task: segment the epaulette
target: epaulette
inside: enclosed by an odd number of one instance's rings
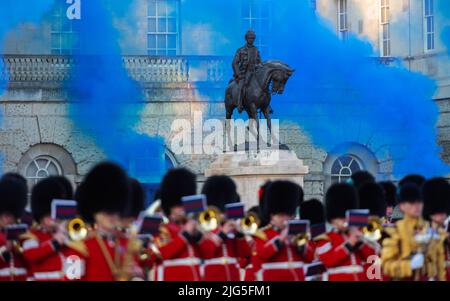
[[[67,243],[67,247],[68,247],[76,251],[82,255],[86,257],[89,257],[89,252],[84,241],[71,241]]]

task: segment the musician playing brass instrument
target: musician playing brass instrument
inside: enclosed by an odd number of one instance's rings
[[[84,250],[80,242],[75,242],[70,240],[66,222],[54,220],[50,215],[52,201],[56,199],[61,199],[70,200],[73,196],[73,189],[70,182],[66,179],[62,177],[49,177],[37,183],[32,190],[31,205],[33,217],[37,222],[37,226],[30,229],[29,232],[23,235],[21,243],[24,257],[28,263],[31,271],[30,276],[34,281],[53,281],[74,280],[66,273],[67,259],[71,256],[82,257]]]
[[[385,229],[390,236],[384,240],[381,255],[383,273],[395,280],[424,281],[432,279],[437,275],[427,267],[438,265],[439,259],[430,252],[432,249],[432,233],[429,223],[422,218],[423,200],[421,189],[418,185],[410,182],[401,185],[399,193],[399,203],[400,208],[404,214],[404,218],[396,222],[395,227]]]

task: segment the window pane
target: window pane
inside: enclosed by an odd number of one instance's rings
[[[148,31],[152,33],[155,32],[156,32],[156,19],[154,18],[149,18],[148,21]]]
[[[176,35],[168,35],[168,43],[167,47],[170,48],[175,49],[176,47]]]
[[[177,32],[176,24],[176,20],[175,18],[171,18],[169,19],[168,20],[168,32],[172,32],[173,33]]]
[[[66,49],[70,49],[72,44],[71,34],[61,34],[61,48]]]
[[[156,48],[156,35],[148,35],[148,48]]]
[[[242,17],[244,18],[248,18],[250,14],[250,4],[246,3],[243,3],[242,6]]]
[[[157,54],[156,50],[149,50],[148,53],[150,55],[156,56]]]
[[[158,35],[157,38],[157,45],[158,49],[165,49],[166,47],[166,36],[164,35]]]
[[[70,20],[66,18],[62,18],[61,31],[71,31],[71,22]]]
[[[158,1],[157,10],[157,16],[160,17],[166,17],[167,15],[167,5],[166,1],[160,1],[162,0]]]
[[[159,18],[158,21],[158,32],[167,32],[167,19],[163,18]]]
[[[429,0],[429,13],[431,16],[434,12],[434,0]]]
[[[148,16],[156,16],[156,0],[148,0]]]
[[[166,50],[158,50],[157,53],[157,55],[162,56],[168,55],[166,53]]]
[[[56,33],[52,34],[51,35],[51,47],[54,48],[60,48],[60,34],[54,34]]]
[[[176,56],[176,50],[169,50],[168,53],[169,56]]]
[[[176,1],[170,1],[167,5],[167,16],[170,17],[176,17],[177,15],[177,5]]]
[[[52,19],[54,20],[53,21],[51,25],[51,30],[54,31],[61,31],[61,19],[60,17],[56,17]]]

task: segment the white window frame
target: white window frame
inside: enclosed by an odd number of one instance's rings
[[[40,156],[39,156],[31,161],[27,166],[25,170],[26,179],[33,185],[37,183],[38,181],[46,178],[50,176],[59,175],[63,175],[63,171],[61,165],[57,160],[52,157],[44,155]],[[29,176],[28,173],[29,169],[31,165],[35,166],[37,170],[35,175],[33,176]],[[57,171],[57,174],[49,174],[48,169],[51,164],[55,166]],[[38,165],[37,161],[39,160],[43,160],[47,161],[46,165],[43,167]],[[39,176],[39,173],[44,173],[47,175],[43,176]]]
[[[180,1],[178,0],[147,0],[147,53],[150,55],[155,55],[151,52],[156,52],[157,56],[169,56],[171,52],[175,52],[175,55],[179,55],[180,51]],[[174,17],[169,16],[167,9],[161,15],[159,9],[161,9],[159,3],[167,1],[172,2],[176,5],[176,16]],[[156,1],[156,16],[150,16],[148,6],[152,4]],[[169,36],[175,36],[176,44],[175,48],[169,48],[169,44],[168,39]],[[176,23],[174,32],[168,30],[169,22],[167,21],[174,19]],[[149,43],[150,37],[154,37],[152,36],[156,36],[156,43],[155,48],[149,47]],[[150,21],[156,19],[156,31],[150,31],[149,28]],[[166,28],[159,30],[159,19],[166,19]],[[158,47],[158,37],[165,37],[165,47]],[[159,17],[163,15],[163,18]],[[161,55],[160,52],[164,52]]]
[[[383,57],[391,57],[391,47],[390,24],[390,0],[380,0],[379,10],[380,14],[380,55]]]
[[[337,183],[345,183],[345,181],[349,179],[354,173],[359,171],[364,170],[364,166],[360,160],[355,155],[351,154],[347,154],[339,156],[333,163],[332,162],[331,168],[333,168],[335,163],[339,163],[340,164],[340,168],[339,173],[333,174],[335,173],[330,173],[332,183],[334,178],[337,178]],[[341,160],[345,157],[351,158],[350,163],[345,166],[343,166]],[[354,161],[358,166],[359,170],[351,170],[351,166]],[[348,169],[350,172],[350,174],[343,174],[343,169]]]
[[[346,41],[348,37],[348,5],[347,0],[338,0],[337,5],[337,27],[339,36],[341,40]]]
[[[423,12],[424,20],[423,18],[424,26],[423,24],[424,30],[424,48],[425,52],[429,52],[435,50],[435,17],[434,13],[435,5],[434,0],[424,0],[423,3]],[[429,35],[431,38],[431,45],[428,44],[428,39]],[[430,11],[426,12],[427,2],[429,8],[431,7]],[[431,28],[429,28],[428,23],[429,18],[431,21]]]

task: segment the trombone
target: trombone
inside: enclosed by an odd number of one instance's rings
[[[382,221],[380,218],[376,217],[370,217],[369,220],[368,225],[362,229],[363,234],[364,238],[370,241],[375,242],[379,241],[382,237],[383,226],[382,225]]]
[[[86,223],[80,218],[76,218],[69,220],[69,221],[67,225],[67,232],[70,239],[71,240],[75,242],[85,240],[88,234],[88,229]]]
[[[258,230],[260,226],[261,222],[259,217],[256,213],[252,212],[248,212],[241,220],[240,225],[242,232],[246,235],[254,235]]]
[[[198,220],[200,228],[201,231],[206,232],[212,231],[218,228],[223,220],[221,212],[215,207],[213,206],[209,206],[206,210],[202,211],[198,216]]]

